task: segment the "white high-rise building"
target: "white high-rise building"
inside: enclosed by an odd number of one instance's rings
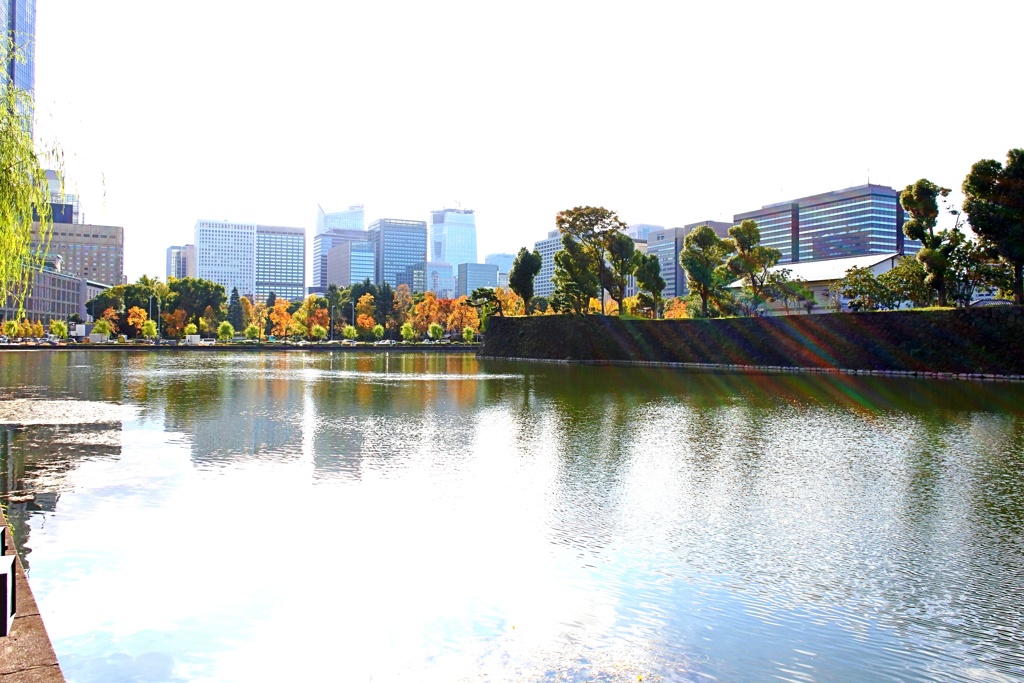
[[[464,263],[477,264],[477,250],[476,229],[474,211],[470,209],[458,209],[447,208],[433,212],[430,226],[429,247],[430,261],[449,263],[455,267]]]
[[[253,302],[264,302],[271,291],[275,296],[293,301],[302,299],[305,291],[305,229],[219,221],[198,220],[195,227],[196,277],[213,281],[224,286],[227,295],[236,287],[240,295],[249,297]]]
[[[547,238],[536,242],[535,249],[541,254],[542,264],[540,270],[534,281],[534,292],[535,296],[550,297],[553,293],[555,288],[552,279],[554,275],[554,266],[553,257],[556,252],[562,250],[561,235],[558,230],[549,231]]]

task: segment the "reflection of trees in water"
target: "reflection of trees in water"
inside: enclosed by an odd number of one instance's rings
[[[71,397],[81,400],[121,401],[122,391],[120,369],[125,360],[125,354],[117,352],[54,351],[41,350],[37,351],[0,351],[0,400],[12,398],[60,398]]]
[[[0,426],[0,496],[7,508],[7,516],[14,530],[14,541],[28,569],[30,516],[54,512],[61,493],[66,488],[70,473],[84,460],[99,458],[117,457],[121,455],[120,423],[98,424],[54,425],[34,425],[19,427]]]

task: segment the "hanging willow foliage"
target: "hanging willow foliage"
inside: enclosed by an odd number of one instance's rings
[[[5,77],[0,88],[0,308],[7,307],[14,309],[20,318],[23,314],[25,300],[30,293],[35,274],[41,270],[49,244],[52,228],[49,186],[40,156],[36,151],[32,134],[33,101],[30,94],[16,87]],[[9,40],[6,46],[0,43],[0,54],[22,61],[16,50],[10,49]],[[41,157],[56,161],[59,156],[54,149]],[[34,229],[34,213],[38,220],[38,227]]]

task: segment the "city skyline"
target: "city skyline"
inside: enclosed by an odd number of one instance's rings
[[[363,203],[368,223],[384,216],[424,221],[439,205],[472,207],[477,216],[479,253],[514,252],[543,238],[559,211],[583,204],[614,209],[625,222],[676,227],[698,215],[721,221],[753,207],[870,182],[901,188],[923,176],[956,191],[972,163],[1023,145],[1016,115],[1024,95],[1012,86],[1014,28],[1024,19],[1024,8],[1005,3],[975,2],[968,11],[929,11],[876,2],[850,9],[786,2],[770,6],[685,8],[641,3],[629,8],[554,6],[525,5],[512,14],[445,1],[431,5],[298,7],[283,17],[257,11],[241,17],[229,5],[205,7],[202,23],[172,8],[106,0],[90,4],[53,0],[36,8],[36,135],[59,142],[66,153],[67,190],[79,194],[92,223],[124,226],[127,279],[162,273],[167,246],[188,243],[196,219],[213,218],[303,227],[312,238],[316,205],[332,210]],[[955,25],[958,50],[924,51],[909,35],[939,36]],[[266,84],[278,80],[290,84],[286,110],[261,104],[270,97]],[[283,58],[264,47],[281,35],[299,36]],[[324,73],[338,74],[346,85],[335,93],[321,87]],[[935,93],[931,108],[908,104],[921,88]],[[460,29],[460,45],[433,41],[432,35]],[[357,27],[341,46],[329,39],[341,25]],[[918,73],[925,58],[929,68],[913,88],[899,74]],[[990,99],[963,103],[956,93],[990,93]],[[367,61],[385,35],[394,49]],[[594,107],[590,93],[600,93],[606,104]],[[183,42],[204,47],[180,54]],[[523,40],[537,47],[524,55]]]

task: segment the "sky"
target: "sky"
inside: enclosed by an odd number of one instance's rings
[[[1024,4],[1013,0],[856,2],[516,2],[368,2],[180,0],[164,3],[117,0],[37,0],[36,61],[37,139],[63,149],[67,192],[78,192],[87,222],[125,227],[125,271],[130,282],[145,274],[164,277],[166,247],[193,242],[195,221],[206,218],[305,227],[310,252],[318,204],[329,212],[364,203],[367,223],[381,217],[428,220],[429,212],[446,206],[475,209],[479,255],[515,251],[547,236],[559,211],[579,205],[605,206],[626,221],[675,227],[705,219],[720,220],[772,203],[866,183],[902,188],[922,177],[957,190],[973,163],[1024,146],[1024,91],[1019,46]]]

